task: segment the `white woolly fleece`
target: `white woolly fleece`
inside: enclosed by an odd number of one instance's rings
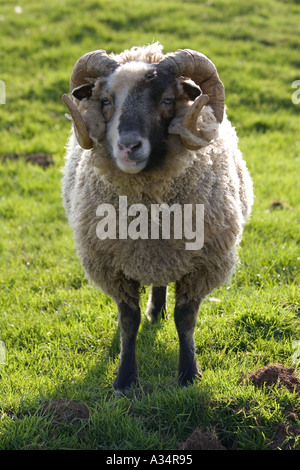
[[[107,151],[106,142],[98,143],[90,150],[81,149],[72,133],[69,141],[63,181],[63,200],[68,219],[73,232],[76,248],[87,276],[94,284],[117,301],[128,300],[129,296],[138,297],[138,286],[149,285],[166,285],[177,281],[178,294],[193,299],[201,300],[216,287],[224,283],[230,275],[237,261],[237,249],[246,220],[250,213],[253,200],[252,182],[238,146],[236,133],[226,116],[210,144],[196,151],[186,150],[177,135],[170,135],[168,156],[159,168],[134,174],[126,174],[117,167]],[[113,204],[117,209],[119,195],[127,195],[129,204],[141,203],[148,207],[154,203],[204,204],[204,247],[197,251],[187,251],[184,247],[184,240],[109,240],[99,240],[95,231],[99,220],[96,216],[97,207],[104,203]],[[128,68],[116,72],[113,77],[117,85],[118,75],[135,68],[141,70],[146,68],[151,61],[163,58],[160,45],[152,45],[145,48],[135,48],[117,56],[122,62],[144,60],[147,64],[128,64]],[[215,122],[211,109],[207,106],[203,108],[200,120],[206,125],[208,134],[214,132]],[[114,129],[109,129],[108,138],[114,140]],[[121,89],[117,100],[123,100]],[[181,123],[173,122],[173,128]]]

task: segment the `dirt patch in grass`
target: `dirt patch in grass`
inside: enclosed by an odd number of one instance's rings
[[[256,386],[261,388],[275,386],[280,387],[285,386],[290,393],[296,392],[300,396],[300,381],[299,376],[295,373],[295,369],[274,363],[268,365],[250,373],[246,380],[251,382]],[[300,427],[299,423],[300,419],[300,407],[296,412],[292,412],[288,409],[285,410],[285,422],[281,422],[276,426],[273,440],[267,448],[271,450],[287,450],[300,449]]]
[[[267,449],[272,450],[300,450],[300,445],[298,444],[295,448],[295,442],[297,438],[299,442],[300,434],[300,426],[291,425],[286,423],[279,423],[276,428],[275,435],[272,442]]]
[[[179,444],[179,449],[182,450],[227,450],[220,442],[215,432],[203,431],[198,426],[185,442]]]
[[[275,363],[273,363],[249,373],[247,377],[242,377],[241,384],[252,383],[259,388],[268,387],[286,387],[289,392],[295,392],[300,395],[300,380],[294,368]],[[285,421],[277,424],[274,430],[274,436],[267,448],[270,450],[287,450],[300,449],[300,401],[298,411],[292,410],[287,408],[285,411]],[[204,431],[198,426],[185,442],[179,444],[179,450],[228,450],[221,443],[215,432]]]
[[[53,424],[78,424],[82,420],[87,420],[89,417],[89,411],[87,407],[84,403],[61,398],[45,404],[39,413],[44,416],[46,415],[53,418]]]
[[[293,208],[286,203],[278,199],[275,199],[270,205],[268,211],[272,211],[278,209],[283,209],[290,210]]]
[[[47,154],[41,153],[22,154],[14,153],[10,153],[12,154],[8,154],[2,155],[2,162],[5,162],[11,160],[16,160],[23,159],[27,162],[34,164],[36,164],[44,168],[46,168],[49,166],[54,164],[54,162],[52,156]]]
[[[294,368],[289,368],[282,365],[274,363],[275,364],[270,364],[250,373],[248,376],[247,380],[253,383],[255,386],[260,387],[277,385],[279,387],[284,386],[291,392],[296,391],[296,393],[300,394],[300,381],[298,375],[295,374]]]

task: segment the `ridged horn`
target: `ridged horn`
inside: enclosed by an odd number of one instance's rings
[[[195,101],[188,111],[184,117],[182,122],[183,126],[187,128],[189,130],[195,135],[201,137],[201,130],[199,131],[197,127],[197,123],[198,117],[202,108],[209,102],[209,96],[205,94],[201,94]]]
[[[93,147],[93,143],[89,136],[88,129],[82,115],[79,111],[77,107],[67,94],[62,95],[62,101],[64,102],[68,109],[72,118],[74,124],[74,128],[77,140],[80,146],[85,149],[90,149]]]
[[[224,109],[225,95],[224,86],[220,79],[216,68],[212,61],[203,54],[192,50],[186,49],[182,50],[180,49],[173,53],[167,54],[163,60],[158,65],[159,68],[165,68],[173,73],[177,77],[184,77],[192,79],[202,90],[202,94],[197,98],[185,117],[182,122],[182,126],[190,132],[197,138],[202,138],[201,129],[197,129],[197,120],[202,107],[209,102],[217,122],[221,123],[224,116]],[[193,148],[198,148],[186,144],[183,140],[184,145]]]
[[[106,76],[113,72],[119,65],[116,61],[110,58],[107,53],[103,50],[96,50],[85,54],[80,58],[76,62],[73,69],[70,80],[70,90],[71,92],[77,87],[84,84],[93,82],[99,77],[103,75]]]
[[[75,88],[82,85],[94,82],[98,77],[110,75],[119,65],[117,62],[110,58],[104,50],[96,50],[85,54],[80,58],[76,62],[73,69],[70,80],[70,89],[71,95]],[[69,111],[73,121],[76,137],[81,147],[85,149],[90,149],[93,147],[93,143],[89,135],[89,130],[84,118],[75,104],[65,93],[62,98],[62,100],[66,105]]]
[[[210,100],[210,105],[218,122],[221,123],[223,119],[224,111],[224,103],[225,97],[224,86],[220,79],[216,68],[212,61],[203,54],[198,52],[187,49],[179,50],[172,54],[168,54],[159,65],[160,66],[164,65],[178,77],[182,76],[191,78],[197,85],[199,85],[203,93],[209,96]]]

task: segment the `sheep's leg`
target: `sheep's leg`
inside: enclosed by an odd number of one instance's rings
[[[178,379],[180,385],[184,386],[193,381],[201,376],[196,360],[194,336],[194,330],[200,302],[193,300],[187,300],[183,302],[176,299],[174,317],[179,339],[179,356]]]
[[[138,299],[131,299],[130,304],[121,301],[118,305],[121,340],[121,354],[117,376],[114,382],[114,387],[118,396],[119,396],[127,392],[130,387],[138,382],[138,370],[136,360],[136,339],[140,321],[140,309],[138,303]]]
[[[163,319],[167,318],[166,307],[166,299],[167,287],[163,286],[152,286],[149,299],[147,310],[147,316],[149,320],[153,322],[158,320],[160,314]]]

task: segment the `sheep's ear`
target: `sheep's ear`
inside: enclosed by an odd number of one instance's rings
[[[182,84],[184,91],[193,102],[201,93],[200,87],[193,83],[185,81],[183,81]]]
[[[94,86],[93,82],[89,84],[85,84],[77,87],[72,91],[72,95],[79,100],[85,99],[83,98],[89,99],[92,94],[92,90]]]

